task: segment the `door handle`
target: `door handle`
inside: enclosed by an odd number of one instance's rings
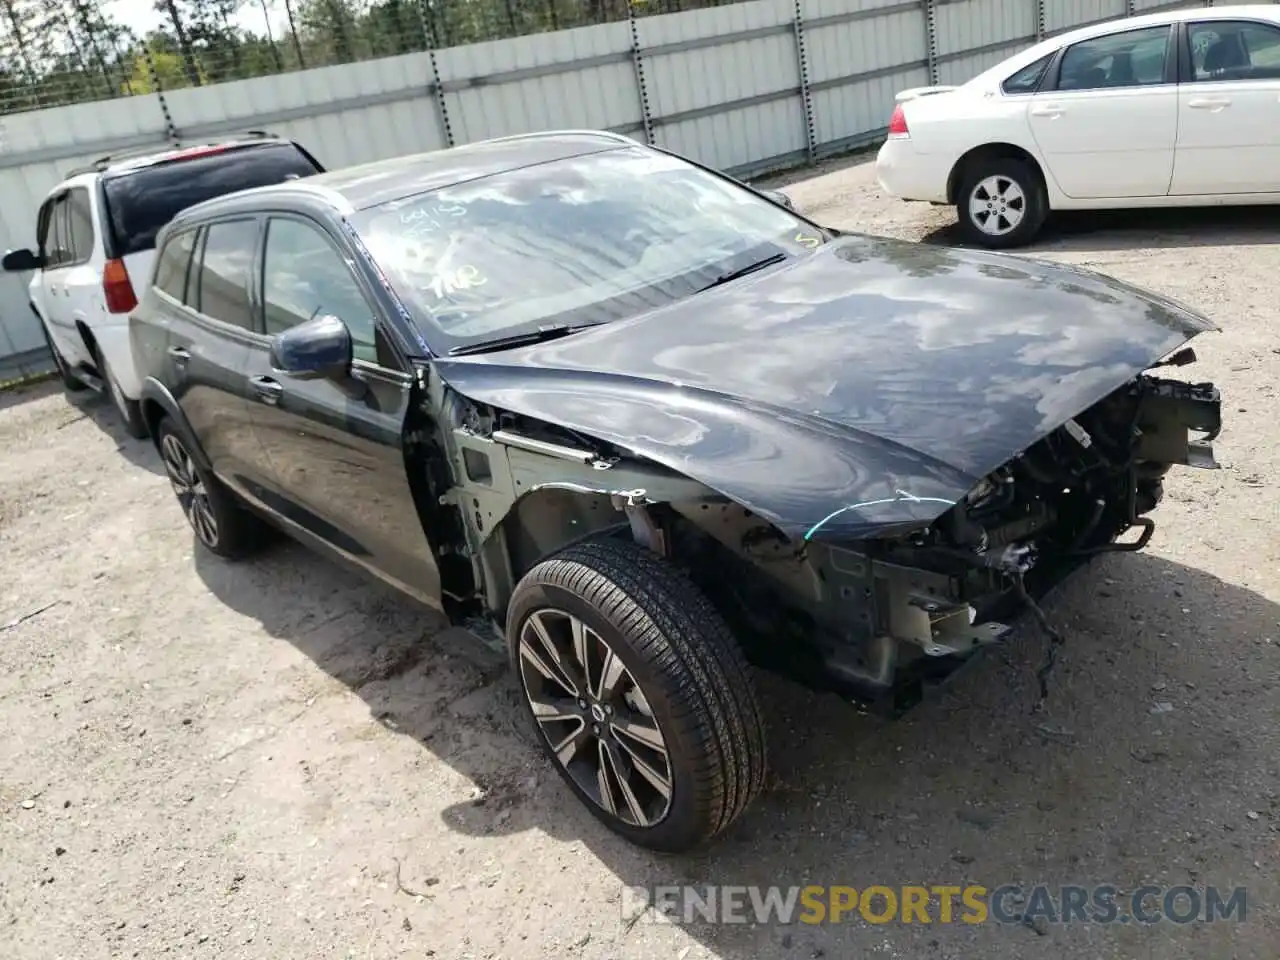
[[[250,379],[250,384],[260,400],[270,405],[277,405],[283,392],[283,387],[278,381],[266,376],[255,376]]]
[[[182,347],[173,346],[168,348],[167,353],[176,366],[184,369],[190,358],[189,351]]]
[[[1190,109],[1207,109],[1216,111],[1231,105],[1231,100],[1227,98],[1217,97],[1195,97],[1188,100],[1187,104]]]
[[[1047,104],[1040,106],[1032,107],[1030,112],[1032,116],[1043,117],[1055,119],[1061,116],[1064,112],[1060,106]]]

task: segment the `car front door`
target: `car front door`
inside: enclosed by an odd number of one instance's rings
[[[1182,196],[1280,192],[1280,28],[1274,24],[1242,20],[1212,21],[1188,22],[1181,52],[1184,68],[1180,89],[1177,146],[1171,194]]]
[[[331,379],[297,379],[273,368],[266,339],[251,352],[250,388],[255,398],[255,430],[274,467],[273,507],[278,513],[342,557],[425,602],[439,606],[438,569],[414,501],[403,448],[403,433],[414,390],[409,366],[384,335],[381,319],[336,238],[314,220],[278,214],[268,220],[260,276],[261,331],[268,337],[320,315],[334,315],[345,321],[353,337],[354,359],[349,375]]]
[[[1167,195],[1173,170],[1178,118],[1178,92],[1171,26],[1165,25],[1118,32],[1074,43],[1064,50],[1047,87],[1028,99],[1027,114],[1029,128],[1055,182],[1066,196],[1078,199],[1129,198]]]
[[[185,285],[183,304],[171,311],[163,377],[183,411],[215,474],[238,494],[261,504],[261,492],[272,480],[271,466],[253,431],[250,394],[246,374],[251,343],[255,342],[253,310],[250,297],[251,268],[262,223],[260,218],[244,217],[211,222],[200,228],[198,235],[176,233],[165,245],[194,243],[194,257]]]

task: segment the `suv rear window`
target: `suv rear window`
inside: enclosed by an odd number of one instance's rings
[[[161,164],[105,178],[104,185],[114,244],[118,256],[154,249],[157,232],[179,212],[198,203],[240,190],[282,182],[293,177],[305,177],[322,171],[291,142],[230,148],[224,151]]]

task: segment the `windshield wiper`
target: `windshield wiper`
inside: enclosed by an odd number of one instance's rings
[[[544,326],[534,330],[464,345],[451,349],[448,355],[459,356],[480,353],[551,341],[598,324],[594,323],[573,325],[564,324]]]
[[[695,292],[699,293],[733,281],[786,260],[786,254],[779,252],[735,270],[722,274],[710,283]]]

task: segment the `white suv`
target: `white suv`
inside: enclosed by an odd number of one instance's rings
[[[71,171],[41,204],[36,221],[36,249],[9,251],[0,264],[6,272],[34,272],[28,287],[30,306],[38,317],[64,386],[69,390],[93,389],[110,395],[130,435],[143,438],[147,430],[139,409],[141,387],[130,352],[127,315],[137,304],[136,292],[150,280],[157,231],[177,213],[195,203],[237,191],[322,172],[323,168],[297,143],[256,132],[213,142],[105,157],[86,167]]]

